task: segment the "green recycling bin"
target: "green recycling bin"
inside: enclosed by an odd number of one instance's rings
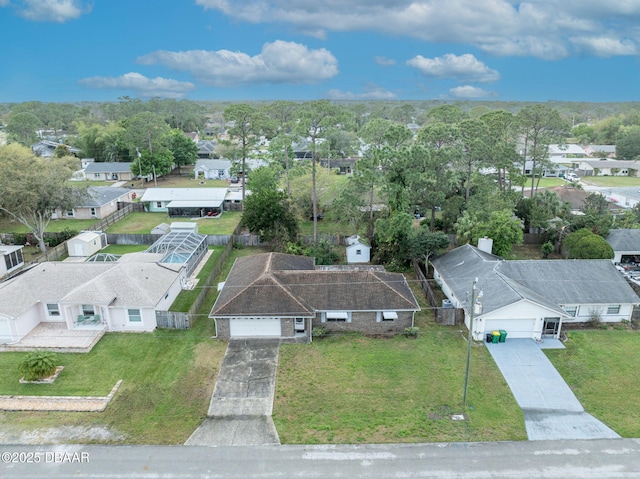
[[[500,336],[499,342],[504,342],[506,341],[507,333],[505,330],[499,330]]]
[[[501,336],[499,331],[494,330],[493,332],[492,330],[492,343],[499,343],[500,339],[500,335]]]

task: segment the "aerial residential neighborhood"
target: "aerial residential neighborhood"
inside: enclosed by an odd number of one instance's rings
[[[502,477],[595,478],[637,477],[640,465],[637,363],[640,359],[640,107],[637,101],[638,8],[628,2],[435,2],[288,2],[192,0],[180,5],[164,0],[152,4],[75,0],[0,0],[3,64],[0,85],[0,477],[164,477],[168,478],[377,477]]]

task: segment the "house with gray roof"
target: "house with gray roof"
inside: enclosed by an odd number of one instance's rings
[[[524,260],[508,261],[469,245],[463,245],[432,260],[434,278],[454,307],[465,310],[465,324],[470,327],[472,307],[474,312],[472,331],[474,339],[482,340],[486,334],[496,330],[506,330],[508,337],[541,339],[545,337],[558,338],[563,324],[588,321],[597,313],[603,322],[618,322],[631,319],[634,306],[640,303],[640,299],[612,263],[608,260]],[[475,297],[481,296],[474,306],[470,304],[473,293],[473,284],[477,277]]]
[[[101,219],[106,217],[118,210],[118,203],[127,203],[133,201],[133,191],[126,188],[113,187],[107,186],[89,186],[86,191],[78,190],[80,195],[77,205],[70,210],[64,211],[58,209],[54,212],[53,219],[69,218],[78,219]]]
[[[228,192],[228,188],[147,188],[140,201],[145,204],[146,211],[155,212],[166,212],[170,216],[209,217],[217,217],[223,212],[223,204]]]
[[[156,311],[166,311],[181,290],[185,275],[184,265],[161,263],[163,254],[132,253],[115,262],[88,262],[84,263],[66,262],[43,262],[0,284],[0,344],[14,343],[20,340],[42,322],[61,323],[69,330],[82,329],[103,329],[109,331],[153,331],[156,327]]]
[[[85,179],[93,181],[129,181],[134,179],[137,175],[134,174],[131,169],[132,162],[89,162],[84,169]]]
[[[420,309],[412,292],[402,274],[385,272],[383,268],[340,269],[334,270],[315,267],[314,258],[277,253],[268,253],[237,258],[209,315],[215,320],[218,337],[223,339],[246,337],[278,337],[286,341],[310,341],[313,327],[323,327],[331,331],[358,331],[376,334],[398,333],[414,325],[414,313]]]
[[[606,239],[606,240],[611,246],[614,252],[613,262],[618,263],[627,264],[632,263],[636,264],[640,263],[640,229],[611,229]]]
[[[231,178],[230,170],[232,165],[230,160],[220,159],[200,159],[196,161],[194,169],[194,176],[197,180],[198,178],[211,179],[218,179],[227,180]]]

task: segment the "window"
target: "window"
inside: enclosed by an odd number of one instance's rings
[[[59,304],[48,304],[46,305],[47,309],[47,312],[49,316],[60,316]]]
[[[73,208],[72,210],[67,210],[66,212],[66,216],[69,217],[74,217],[75,215]]]
[[[163,206],[161,201],[157,201],[156,203],[156,207],[158,208],[162,208]]]
[[[608,315],[619,314],[620,310],[620,305],[609,305],[607,308],[606,314]]]
[[[7,272],[10,271],[20,265],[24,263],[24,258],[21,250],[17,250],[4,255]]]
[[[100,179],[99,178],[101,177],[101,173],[94,173],[94,178]]]
[[[350,322],[350,313],[341,311],[332,311],[330,312],[323,313],[323,318],[328,322]]]
[[[395,311],[383,311],[382,314],[382,320],[385,321],[393,321],[399,318]]]
[[[361,249],[357,249],[356,251],[356,255],[360,255],[362,254],[362,250]]]
[[[128,317],[129,322],[142,322],[141,312],[140,309],[127,309]]]
[[[95,310],[93,305],[89,305],[83,304],[82,307],[82,314],[85,316],[94,316],[95,314]]]
[[[574,317],[576,316],[577,312],[577,306],[573,305],[571,306],[564,306],[564,309],[569,316]]]
[[[91,217],[95,217],[97,216],[96,212],[96,208],[95,207],[91,207],[90,210]]]

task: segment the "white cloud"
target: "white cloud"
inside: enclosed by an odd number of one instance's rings
[[[93,88],[104,89],[116,89],[131,90],[143,97],[183,98],[189,92],[196,88],[194,84],[189,82],[185,82],[159,77],[152,79],[146,77],[139,73],[132,72],[116,77],[102,77],[98,76],[80,80],[79,83]]]
[[[497,95],[493,92],[487,91],[480,88],[468,85],[452,88],[449,91],[450,96],[460,99],[474,99],[481,98],[494,97]]]
[[[158,51],[139,57],[137,61],[143,65],[160,64],[176,70],[187,71],[200,81],[213,86],[231,86],[239,84],[269,83],[296,84],[316,83],[334,76],[338,73],[338,61],[326,48],[312,50],[299,43],[279,41],[264,44],[260,54],[252,56],[242,52],[234,52],[226,50],[211,51],[195,50],[179,52]]]
[[[470,54],[465,54],[458,56],[454,54],[446,54],[441,57],[431,58],[426,58],[419,55],[407,61],[407,65],[417,68],[423,76],[437,78],[449,78],[475,82],[492,82],[497,80],[501,77],[498,72],[490,68]]]
[[[575,37],[570,39],[573,44],[580,50],[592,55],[602,57],[607,57],[621,55],[638,55],[638,50],[637,45],[628,40],[623,40],[607,37]]]
[[[637,28],[640,19],[640,2],[636,0],[619,0],[608,2],[600,0],[531,0],[520,2],[509,0],[376,0],[326,0],[321,2],[310,0],[245,0],[241,2],[230,0],[196,0],[196,4],[208,9],[215,10],[235,19],[252,23],[270,23],[287,24],[297,32],[322,37],[332,31],[370,31],[415,38],[437,43],[469,44],[494,54],[505,55],[530,56],[546,59],[558,59],[577,52],[586,53],[583,44],[572,43],[572,38],[590,38],[593,43],[603,36],[623,44],[630,43],[635,48],[601,48],[593,50],[597,55],[633,55],[640,38]]]
[[[397,95],[378,86],[370,86],[365,88],[363,93],[346,92],[338,89],[333,89],[328,92],[328,98],[332,100],[390,100],[395,99]]]
[[[396,60],[382,56],[375,56],[375,61],[378,65],[387,66],[392,66],[396,64]]]
[[[91,5],[79,0],[22,0],[15,3],[19,15],[29,20],[36,21],[62,23],[79,17],[84,13],[88,13],[91,9]],[[8,0],[4,1],[0,0],[0,6],[6,6],[12,3]]]

